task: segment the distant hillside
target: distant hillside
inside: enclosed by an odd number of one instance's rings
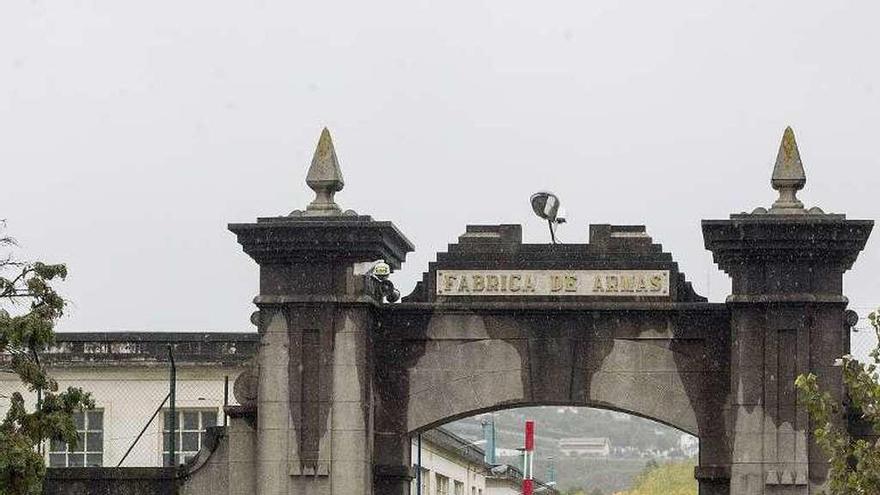
[[[610,411],[586,408],[554,407],[533,407],[493,412],[496,428],[497,447],[501,449],[516,449],[522,447],[524,439],[524,425],[526,418],[536,421],[536,440],[535,473],[538,478],[546,479],[551,462],[555,468],[559,488],[565,490],[576,487],[599,488],[606,494],[629,489],[650,460],[678,447],[681,436],[681,431],[652,421],[629,415]],[[558,440],[567,437],[608,437],[616,454],[607,459],[596,459],[564,456],[559,453]],[[448,424],[444,427],[465,438],[475,441],[482,439],[481,416],[476,416]],[[500,462],[518,465],[520,461],[517,456],[498,458]],[[629,448],[624,454],[620,448]]]

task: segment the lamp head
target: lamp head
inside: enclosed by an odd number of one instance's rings
[[[534,213],[539,217],[553,223],[557,223],[558,215],[560,206],[560,202],[557,196],[550,192],[544,191],[535,193],[531,196],[530,201]]]

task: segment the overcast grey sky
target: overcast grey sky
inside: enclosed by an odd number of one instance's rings
[[[29,257],[69,263],[70,276],[62,291],[73,302],[61,330],[251,330],[248,320],[257,286],[257,267],[242,251],[225,225],[303,208],[313,197],[303,180],[322,125],[331,128],[347,185],[336,199],[343,207],[394,222],[418,247],[395,279],[406,294],[430,261],[472,223],[523,223],[527,242],[547,242],[546,226],[532,216],[527,200],[534,190],[549,189],[560,195],[571,222],[559,230],[565,242],[586,242],[588,223],[640,223],[673,254],[700,292],[722,301],[730,285],[703,248],[699,221],[772,204],[769,176],[784,126],[794,126],[809,181],[800,196],[806,204],[861,219],[878,217],[880,93],[880,3],[872,1],[525,2],[521,1],[278,2],[260,1],[3,0],[0,4],[0,214]],[[846,280],[846,291],[858,309],[879,304],[880,235],[878,231]]]

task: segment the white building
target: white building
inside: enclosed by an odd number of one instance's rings
[[[82,441],[72,450],[63,444],[45,445],[47,465],[51,467],[116,466],[144,428],[143,434],[126,458],[122,466],[161,466],[168,451],[170,436],[162,434],[170,422],[169,402],[162,403],[170,391],[168,345],[173,347],[177,368],[176,407],[177,425],[176,452],[184,457],[194,456],[203,443],[205,427],[222,425],[225,377],[229,377],[230,386],[257,349],[258,337],[256,333],[121,333],[58,333],[56,346],[42,358],[62,390],[75,385],[91,393],[96,405],[95,409],[75,417]],[[20,391],[32,408],[37,397],[22,386],[16,375],[0,372],[0,396]],[[0,398],[0,415],[4,415],[9,402]],[[158,409],[160,413],[148,424],[151,417]],[[229,402],[235,403],[230,389]]]
[[[485,463],[483,449],[441,427],[421,433],[421,469],[419,469],[419,437],[414,438],[412,444],[412,463],[418,475],[413,481],[411,495],[520,495],[523,477],[521,470],[516,467],[507,465],[493,466]],[[539,480],[535,480],[536,491],[541,488],[540,493],[552,495],[557,493],[553,488],[544,484]],[[421,483],[421,492],[417,489]]]
[[[487,493],[493,495],[520,495],[522,492],[522,471],[515,467],[511,466],[498,466],[491,471],[498,471],[498,474],[492,474],[486,478]],[[558,495],[558,491],[553,486],[546,484],[539,480],[534,480],[534,492],[543,495]]]
[[[611,451],[610,440],[606,437],[591,438],[587,437],[579,438],[563,438],[559,440],[559,449],[562,454],[568,456],[608,457]]]
[[[697,457],[699,450],[699,439],[693,435],[685,434],[681,434],[679,443],[679,447],[684,457]]]
[[[433,495],[488,495],[486,488],[487,469],[483,459],[483,452],[465,440],[443,429],[438,428],[424,433],[418,437],[412,439],[412,463],[416,471],[416,477],[413,481],[412,494]],[[422,491],[417,490],[420,482]],[[419,469],[419,461],[421,461],[421,469]]]

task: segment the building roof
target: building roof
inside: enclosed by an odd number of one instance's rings
[[[422,440],[429,442],[435,446],[473,463],[479,464],[484,467],[491,467],[484,463],[485,455],[485,451],[467,440],[442,427],[438,427],[421,433]]]
[[[504,472],[495,473],[490,470],[486,480],[492,480],[504,482],[516,487],[520,486],[523,479],[523,472],[518,468],[511,465],[506,465]],[[559,493],[554,486],[550,485],[539,479],[535,478],[534,481],[535,486],[542,487],[547,487],[545,492],[549,495],[557,494]]]
[[[169,359],[168,350],[170,346],[173,350],[176,363],[181,366],[242,366],[256,354],[259,343],[259,335],[255,332],[57,332],[55,345],[40,357],[51,367],[74,367],[86,365],[94,367],[137,366],[167,365]],[[9,357],[0,355],[0,363]]]
[[[559,444],[569,446],[589,446],[587,445],[604,446],[611,443],[608,437],[579,437],[577,438],[563,438],[559,439]]]
[[[138,332],[134,331],[97,331],[93,332],[55,332],[56,342],[95,342],[118,341],[167,342],[181,342],[204,341],[208,342],[249,340],[258,341],[259,337],[258,332],[230,332],[190,331],[184,332],[142,331]]]

